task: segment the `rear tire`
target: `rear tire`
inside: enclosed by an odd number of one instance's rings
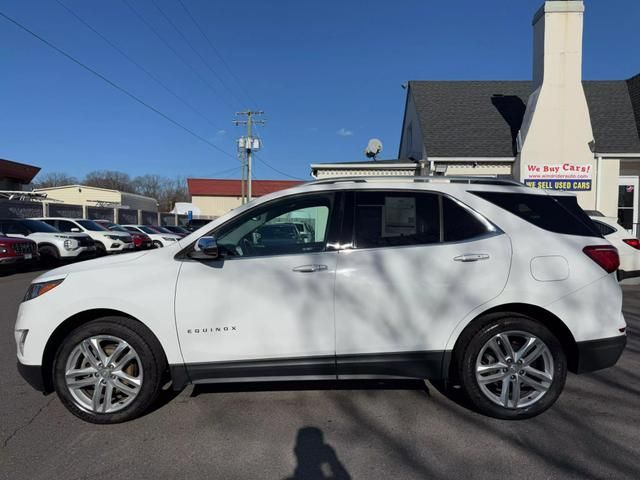
[[[61,344],[56,354],[53,369],[54,387],[62,403],[71,413],[85,421],[98,424],[114,424],[134,419],[144,414],[156,400],[161,388],[163,376],[166,370],[166,358],[154,338],[149,340],[146,328],[129,318],[112,316],[94,320],[80,326],[71,332]]]
[[[526,316],[513,313],[490,314],[480,320],[475,327],[464,332],[454,354],[456,372],[464,392],[474,408],[479,412],[492,417],[503,419],[526,419],[540,414],[553,405],[563,390],[567,372],[566,356],[560,341],[545,326]]]

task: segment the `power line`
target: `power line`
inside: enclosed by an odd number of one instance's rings
[[[230,74],[235,80],[238,86],[253,105],[255,107],[257,107],[257,103],[245,88],[241,80],[237,77],[223,57],[205,32],[201,27],[199,23],[191,13],[189,9],[185,5],[182,0],[178,0],[183,9],[187,14],[193,23],[205,39],[211,48]]]
[[[209,175],[212,177],[214,177],[222,175],[238,170],[242,168],[242,166],[236,166],[234,167],[216,172],[215,172]]]
[[[79,15],[66,5],[60,0],[54,0],[64,8],[86,27],[99,37],[126,59],[138,68],[170,94],[177,99],[184,105],[197,114],[213,127],[217,127],[207,116],[198,109],[172,90],[157,77],[129,55],[96,29]]]
[[[219,91],[203,76],[174,48],[161,36],[158,32],[131,4],[128,0],[122,0],[128,7],[147,28],[152,31],[157,38],[188,68],[219,98],[231,109],[233,109],[233,107],[228,101],[225,96],[221,95]]]
[[[293,176],[286,173],[269,164],[266,160],[262,159],[259,155],[255,154],[254,153],[255,158],[270,169],[284,176],[295,180],[306,181],[308,181],[305,179],[301,179],[303,178]]]
[[[157,114],[176,126],[203,142],[227,156],[236,159],[234,155],[230,154],[208,140],[146,102],[127,90],[105,76],[90,67],[55,45],[4,13],[0,11],[1,16],[19,28],[81,67],[102,80],[141,105]]]
[[[223,87],[238,101],[241,106],[243,103],[235,93],[225,84],[223,80],[220,76],[210,65],[202,55],[198,52],[190,41],[182,32],[171,19],[157,3],[155,0],[151,2],[154,6],[161,14],[165,19],[185,42],[198,57],[207,68],[218,80]]]

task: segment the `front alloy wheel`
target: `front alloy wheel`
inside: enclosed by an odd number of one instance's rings
[[[70,412],[86,421],[103,424],[118,423],[138,417],[148,411],[158,396],[167,368],[166,358],[160,345],[147,327],[132,318],[110,316],[94,320],[79,326],[65,338],[56,353],[53,369],[55,389],[61,401]]]
[[[143,381],[143,370],[142,363],[135,349],[123,339],[109,335],[97,335],[85,339],[75,346],[68,358],[66,365],[65,382],[69,393],[80,407],[90,412],[99,413],[112,413],[126,408],[138,395],[141,389]]]

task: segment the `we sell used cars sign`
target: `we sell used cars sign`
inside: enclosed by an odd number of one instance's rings
[[[526,164],[526,177],[524,183],[529,187],[555,190],[574,191],[589,191],[592,187],[592,166],[588,164]]]

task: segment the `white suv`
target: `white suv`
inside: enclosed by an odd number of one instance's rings
[[[626,344],[621,291],[614,275],[619,262],[616,250],[598,232],[571,195],[552,195],[511,182],[492,179],[416,178],[318,181],[267,195],[221,217],[167,248],[112,258],[104,258],[50,271],[33,281],[20,307],[15,330],[20,371],[31,385],[46,392],[55,390],[66,407],[79,418],[96,423],[116,423],[145,413],[168,378],[177,390],[189,383],[295,379],[386,377],[431,379],[461,386],[477,411],[503,419],[520,419],[539,414],[554,403],[564,386],[567,371],[582,373],[615,365]],[[313,225],[313,238],[263,243],[259,232],[264,226],[298,221]]]
[[[153,247],[156,248],[160,248],[171,245],[182,238],[178,235],[171,233],[161,233],[146,225],[121,225],[128,231],[134,233],[141,233],[146,235],[151,238]]]
[[[96,248],[93,240],[88,236],[82,233],[63,233],[42,221],[36,220],[17,218],[11,218],[9,219],[0,219],[0,230],[10,237],[27,238],[36,242],[38,246],[38,250],[42,261],[47,262],[61,260],[69,260],[87,256],[90,257],[95,255]]]
[[[85,219],[73,219],[61,217],[48,217],[44,218],[38,218],[35,220],[41,220],[63,232],[81,232],[90,236],[95,242],[98,255],[103,255],[107,254],[131,251],[134,247],[131,235],[125,232],[111,231],[91,220]]]

